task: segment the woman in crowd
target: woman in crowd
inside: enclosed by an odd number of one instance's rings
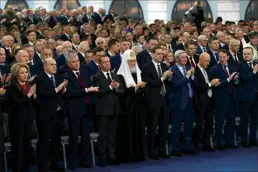
[[[29,67],[25,64],[21,63],[17,63],[12,66],[11,71],[11,82],[7,90],[6,94],[10,103],[9,120],[10,138],[12,146],[12,167],[14,172],[18,172],[27,170],[29,166],[32,162],[31,144],[32,116],[34,115],[33,100],[34,102],[36,97],[35,93],[36,89],[36,85],[30,86],[28,81],[29,73]]]

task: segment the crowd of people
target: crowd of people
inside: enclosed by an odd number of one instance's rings
[[[4,141],[11,142],[11,158],[13,172],[25,171],[35,162],[39,172],[56,171],[63,171],[61,149],[61,136],[68,135],[69,141],[67,157],[68,169],[75,170],[79,167],[91,169],[90,132],[98,132],[97,147],[101,167],[146,160],[146,156],[151,159],[167,159],[171,156],[179,156],[199,154],[201,150],[212,152],[216,150],[235,149],[242,147],[258,146],[257,139],[258,117],[258,21],[223,22],[220,17],[213,23],[202,22],[197,25],[184,19],[183,23],[167,22],[158,19],[148,25],[144,22],[133,20],[126,11],[119,17],[112,7],[107,15],[102,7],[96,13],[92,5],[72,10],[62,9],[48,12],[43,8],[33,10],[25,8],[20,12],[10,7],[0,11],[0,106],[0,171],[3,171]],[[32,154],[31,139],[37,139],[36,155]],[[235,131],[235,117],[240,117],[240,129]],[[236,133],[241,137],[240,144],[236,143]]]

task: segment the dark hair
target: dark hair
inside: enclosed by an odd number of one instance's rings
[[[189,40],[189,41],[185,43],[184,47],[186,48],[184,49],[188,49],[190,45],[195,45],[196,46],[197,45],[196,42],[192,41],[194,40]]]
[[[228,54],[227,50],[225,49],[220,49],[218,53],[221,53]]]
[[[97,48],[94,48],[92,52],[94,56],[95,55],[96,55],[97,52],[101,52],[105,50],[104,49],[99,47],[95,47]]]
[[[28,30],[26,33],[27,37],[30,33],[34,32],[35,34],[37,33],[33,30]]]
[[[35,48],[34,47],[34,46],[28,43],[27,43],[23,45],[23,49],[31,47]]]
[[[210,45],[213,41],[218,40],[218,38],[214,36],[211,36],[208,42]]]
[[[156,53],[157,48],[158,49],[162,49],[163,50],[161,46],[159,45],[157,45],[153,47],[151,51],[152,53]]]
[[[147,43],[148,43],[152,40],[157,40],[155,38],[151,37],[147,37],[146,42]]]
[[[99,57],[98,61],[100,65],[102,61],[102,58],[104,58],[108,57],[109,59],[109,57],[105,55],[100,57]]]
[[[108,40],[108,47],[109,49],[114,45],[118,43],[118,40],[114,38],[112,38]]]

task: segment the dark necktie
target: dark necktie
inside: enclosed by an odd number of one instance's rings
[[[195,62],[194,64],[193,57],[191,56],[189,56],[190,63],[191,67],[196,67]]]
[[[228,77],[230,77],[230,75],[227,69],[227,65],[223,65],[223,69],[227,76]],[[232,95],[232,86],[230,82],[228,86],[229,95]]]
[[[248,64],[251,69],[253,69],[252,64],[252,62],[249,62]]]
[[[162,96],[165,96],[165,92],[166,94],[165,89],[164,83],[162,83],[161,90],[161,92],[160,92]],[[162,75],[162,71],[160,65],[159,64],[157,65],[158,69],[158,75],[161,79]]]
[[[76,72],[76,74],[78,78],[81,88],[85,89],[86,87],[85,82],[84,82],[82,77],[81,76],[79,72]],[[90,99],[89,96],[85,96],[85,99],[84,100],[86,103],[90,103]]]
[[[56,82],[54,76],[51,76],[50,79],[54,88],[56,88]]]
[[[204,46],[203,48],[203,52],[207,52],[206,48]]]
[[[239,63],[237,56],[237,54],[233,54],[235,63]]]
[[[107,76],[108,84],[112,83],[111,82],[111,78],[109,73],[107,73]]]
[[[189,93],[189,97],[192,98],[193,96],[193,90],[192,90],[190,82],[187,83]],[[185,67],[183,67],[183,72],[185,77],[186,76],[187,72]]]
[[[219,56],[218,53],[215,53],[216,62],[220,61],[219,60]]]

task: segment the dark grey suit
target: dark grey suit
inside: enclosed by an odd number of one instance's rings
[[[96,115],[99,116],[99,125],[98,123],[99,128],[98,147],[100,152],[101,160],[104,164],[105,162],[104,155],[106,154],[106,150],[107,150],[106,146],[108,143],[108,150],[109,158],[112,159],[116,159],[115,156],[115,142],[117,123],[117,117],[121,110],[119,98],[120,95],[123,95],[124,91],[121,84],[120,84],[119,88],[111,90],[109,86],[110,84],[108,80],[102,71],[99,71],[94,77],[94,85],[98,86],[99,87],[99,91],[97,94],[96,111]],[[121,83],[119,78],[115,73],[111,72],[111,79],[116,81],[117,82]]]

